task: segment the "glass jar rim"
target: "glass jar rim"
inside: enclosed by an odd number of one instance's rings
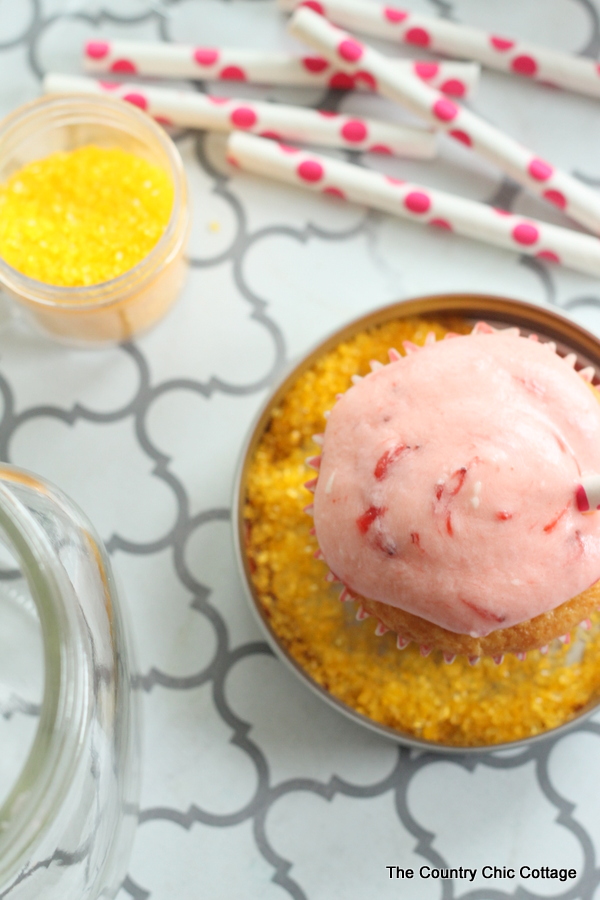
[[[112,97],[72,94],[52,94],[30,101],[12,112],[0,122],[0,158],[4,151],[3,145],[22,127],[41,115],[54,112],[81,117],[95,124],[107,124],[127,132],[127,124],[143,129],[147,138],[157,143],[168,162],[168,174],[172,180],[174,192],[172,210],[165,230],[150,252],[134,266],[115,278],[93,285],[69,287],[48,284],[23,274],[0,257],[0,285],[24,298],[30,303],[46,307],[75,308],[79,311],[102,309],[122,300],[127,295],[137,290],[152,277],[159,265],[168,263],[179,250],[187,230],[186,180],[182,161],[178,149],[167,133],[147,114],[133,105]],[[55,125],[67,124],[67,120],[59,121]],[[182,217],[186,220],[181,228]],[[105,121],[98,118],[104,114]]]
[[[82,738],[89,726],[89,709],[86,701],[87,671],[83,647],[78,640],[75,619],[77,606],[72,585],[62,566],[54,564],[56,555],[45,532],[19,498],[5,484],[20,484],[51,495],[53,491],[33,474],[3,463],[0,467],[0,525],[27,581],[40,620],[44,655],[44,685],[40,716],[35,736],[22,769],[0,809],[0,887],[14,875],[24,858],[47,829],[66,794],[81,750]]]

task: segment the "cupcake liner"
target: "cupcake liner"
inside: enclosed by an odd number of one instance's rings
[[[353,602],[357,604],[355,620],[361,622],[375,617],[365,609],[363,605],[343,586],[339,598],[341,602]],[[396,649],[403,650],[416,642],[403,635],[397,634]],[[381,637],[392,631],[386,624],[378,620],[374,632],[377,637]],[[445,664],[451,664],[461,655],[443,650],[440,651]],[[571,633],[567,633],[554,638],[556,644],[568,645],[572,643],[573,637]],[[578,624],[577,629],[587,632],[591,630],[592,624],[590,618],[585,618]],[[419,644],[419,651],[421,656],[426,657],[436,648],[425,644]],[[490,655],[496,665],[500,665],[504,661],[505,654]],[[468,660],[471,665],[476,665],[481,656],[463,654]],[[526,660],[529,650],[512,654],[520,661]],[[549,650],[549,645],[544,645],[533,649],[545,656]],[[316,551],[319,555],[315,554],[315,558],[323,559],[322,551]],[[332,582],[340,580],[334,577],[326,579]]]

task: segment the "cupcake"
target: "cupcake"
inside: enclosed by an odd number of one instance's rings
[[[568,641],[570,633],[600,604],[600,516],[582,513],[577,501],[578,486],[587,475],[600,472],[600,403],[589,383],[592,371],[574,371],[575,356],[560,358],[552,344],[521,336],[515,328],[499,332],[482,323],[470,334],[436,342],[432,335],[423,348],[406,343],[406,357],[390,351],[390,365],[379,366],[340,396],[327,421],[321,456],[311,460],[319,475],[314,482],[314,524],[321,555],[342,587],[342,598],[359,602],[359,617],[375,616],[379,631],[394,630],[401,648],[415,641],[423,654],[440,649],[448,662],[459,654],[475,659],[545,648],[554,638]]]

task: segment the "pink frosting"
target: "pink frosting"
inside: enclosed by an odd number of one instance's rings
[[[549,347],[508,332],[474,334],[432,344],[370,374],[341,397],[328,420],[314,503],[316,535],[329,567],[350,590],[410,612],[451,631],[481,637],[497,629],[509,627],[555,608],[600,579],[600,514],[583,515],[576,508],[575,489],[582,475],[600,472],[600,405],[581,377]]]

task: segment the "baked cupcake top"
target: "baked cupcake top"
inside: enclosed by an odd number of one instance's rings
[[[469,335],[433,343],[369,374],[341,397],[328,419],[314,502],[315,532],[329,569],[354,593],[395,606],[452,631],[480,637],[545,613],[582,592],[600,578],[600,515],[584,515],[576,509],[575,488],[584,475],[600,471],[600,403],[580,375],[548,345],[519,336],[514,330],[496,333],[484,328]]]

